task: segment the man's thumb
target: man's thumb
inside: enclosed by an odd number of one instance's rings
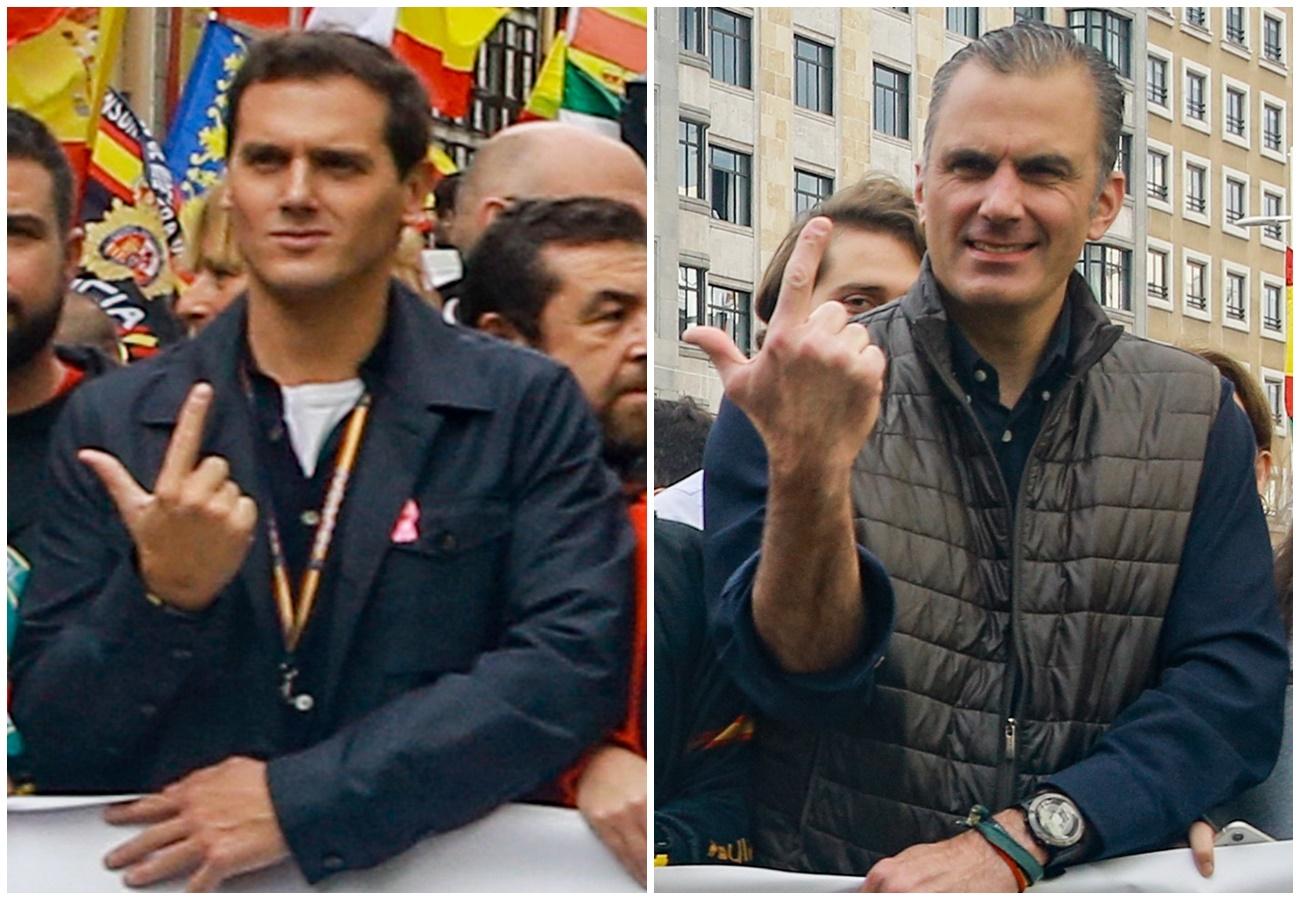
[[[717,370],[725,386],[733,369],[748,364],[748,360],[729,335],[720,329],[707,326],[695,326],[686,330],[682,335],[683,340],[696,346],[706,353]]]
[[[135,480],[119,460],[110,454],[99,450],[84,448],[77,453],[78,459],[94,471],[125,518],[127,514],[148,499],[149,495]]]

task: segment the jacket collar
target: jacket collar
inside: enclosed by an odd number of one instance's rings
[[[395,395],[410,407],[491,410],[496,404],[488,388],[489,380],[474,375],[483,364],[482,354],[473,352],[473,345],[483,338],[459,326],[446,324],[436,310],[395,281],[390,284],[387,322],[379,345],[382,358],[369,358],[363,367],[373,364],[373,375],[380,381],[379,392]],[[175,424],[182,401],[195,381],[206,380],[213,384],[217,399],[242,393],[239,368],[246,339],[247,295],[242,295],[197,337],[164,353],[159,359],[153,388],[147,392],[140,416],[148,424]]]
[[[1086,279],[1073,269],[1067,283],[1065,303],[1069,321],[1068,327],[1071,338],[1068,356],[1069,376],[1073,377],[1087,370],[1110,349],[1123,333],[1123,327],[1111,322],[1095,299]],[[933,273],[928,254],[923,259],[918,279],[899,302],[900,310],[912,327],[917,342],[924,350],[935,367],[946,376],[953,372],[952,346],[948,330],[949,322],[943,291]]]

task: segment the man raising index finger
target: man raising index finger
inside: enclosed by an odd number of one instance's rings
[[[800,420],[782,396],[783,378],[809,392],[804,403],[836,404],[800,378],[803,356],[763,383],[767,400],[745,393],[764,358],[722,369],[728,393],[705,454],[706,587],[719,656],[766,717],[756,729],[755,862],[778,868],[867,875],[866,890],[1016,890],[1063,866],[1162,845],[1210,806],[1265,776],[1276,757],[1288,657],[1272,594],[1268,534],[1253,483],[1251,431],[1216,372],[1188,354],[1126,335],[1108,320],[1074,266],[1085,241],[1101,239],[1122,208],[1123,176],[1114,171],[1125,91],[1106,59],[1067,30],[1028,21],[987,34],[958,52],[937,74],[915,189],[929,244],[919,278],[907,295],[858,319],[890,360],[878,420],[859,408],[837,410],[863,438],[847,463],[833,441],[785,442],[782,422]],[[847,503],[834,529],[809,517],[812,495]],[[824,582],[851,542],[859,561],[856,581]],[[774,636],[768,609],[773,600],[797,608]]]

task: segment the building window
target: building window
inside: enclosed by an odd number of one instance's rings
[[[834,179],[795,168],[795,215],[800,215],[815,206],[834,192]]]
[[[833,88],[833,51],[831,47],[797,35],[794,39],[795,69],[795,104],[800,107],[829,115],[833,112],[832,104]]]
[[[946,7],[945,16],[946,30],[970,38],[975,38],[979,36],[979,7]]]
[[[1263,195],[1263,215],[1267,217],[1279,217],[1283,215],[1283,199],[1280,195],[1265,191]],[[1263,226],[1263,231],[1266,237],[1280,242],[1283,237],[1283,227],[1281,222],[1271,222]]]
[[[1190,308],[1204,312],[1208,307],[1208,301],[1206,291],[1206,281],[1207,267],[1205,263],[1187,259],[1185,275],[1186,305]]]
[[[699,7],[684,7],[679,10],[679,37],[681,49],[698,54],[704,54],[705,50],[704,37],[704,16],[705,8]]]
[[[1083,255],[1078,264],[1079,271],[1084,275],[1101,305],[1110,309],[1126,311],[1131,310],[1130,286],[1131,282],[1131,251],[1103,244],[1085,242]]]
[[[1148,196],[1168,203],[1169,196],[1168,179],[1168,156],[1162,152],[1149,149],[1147,156],[1147,190]]]
[[[1202,214],[1206,212],[1206,184],[1207,176],[1206,169],[1200,165],[1188,164],[1187,169],[1187,182],[1186,207],[1188,211]]]
[[[1263,137],[1265,148],[1280,152],[1282,147],[1282,108],[1266,103],[1264,107]]]
[[[1280,379],[1265,375],[1264,382],[1265,391],[1276,430],[1281,430],[1284,424],[1285,409],[1284,402],[1284,382]]]
[[[1266,60],[1278,63],[1283,61],[1282,21],[1267,14],[1263,14],[1263,54]]]
[[[751,158],[749,154],[737,152],[711,145],[710,156],[712,208],[713,218],[743,226],[751,226]]]
[[[679,265],[678,270],[677,298],[678,316],[678,337],[687,329],[701,323],[701,291],[703,282],[704,270],[693,266]]]
[[[1276,284],[1265,284],[1263,288],[1263,328],[1274,331],[1281,331],[1283,322],[1283,290],[1281,286]]]
[[[749,292],[711,284],[709,288],[706,324],[718,328],[727,333],[742,352],[747,352],[750,348],[750,336],[751,296]]]
[[[1245,93],[1237,89],[1229,87],[1226,92],[1225,128],[1228,133],[1240,137],[1244,137],[1246,133],[1246,111],[1247,103]]]
[[[1131,162],[1132,148],[1132,134],[1123,133],[1120,137],[1115,166],[1115,170],[1125,175],[1125,196],[1132,196],[1132,166]]]
[[[709,50],[711,77],[716,80],[747,89],[751,87],[751,20],[747,17],[716,8],[709,8]]]
[[[1201,28],[1206,28],[1207,16],[1205,7],[1185,7],[1185,23]]]
[[[1030,7],[1016,7],[1014,10],[1014,22],[1029,21],[1045,21],[1045,8],[1041,7],[1032,8]]]
[[[1245,7],[1225,7],[1225,37],[1230,42],[1244,47],[1246,36]]]
[[[1235,223],[1245,216],[1246,194],[1246,184],[1238,180],[1230,177],[1225,180],[1225,215],[1228,223]]]
[[[1163,251],[1147,248],[1147,295],[1163,300],[1168,300],[1169,293],[1168,286],[1168,254]]]
[[[874,129],[881,133],[909,140],[909,75],[877,63],[874,67]]]
[[[678,188],[679,195],[704,199],[704,142],[705,126],[701,123],[679,119]]]
[[[461,127],[476,135],[487,136],[517,121],[532,90],[538,67],[538,31],[533,25],[510,18],[503,18],[489,36],[476,58],[470,108],[465,118],[453,118],[434,113],[436,120]]]
[[[1150,102],[1163,107],[1168,107],[1168,62],[1161,58],[1148,55],[1147,60],[1147,97]]]
[[[1230,272],[1226,276],[1224,304],[1224,314],[1227,319],[1242,323],[1246,322],[1246,312],[1245,289],[1246,276]]]
[[[1187,114],[1190,118],[1201,121],[1205,121],[1206,117],[1205,94],[1206,86],[1206,79],[1203,74],[1187,71],[1186,102]]]
[[[1128,18],[1102,9],[1075,9],[1068,12],[1069,26],[1077,39],[1099,50],[1121,75],[1127,78],[1131,73],[1131,23]]]

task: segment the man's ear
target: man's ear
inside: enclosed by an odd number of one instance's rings
[[[432,164],[427,160],[420,160],[412,169],[403,180],[404,195],[403,226],[418,227],[423,219],[425,201],[432,189],[434,179]]]
[[[528,346],[528,342],[516,326],[498,312],[487,312],[480,315],[475,325],[477,329],[482,330],[497,337],[520,346]]]
[[[921,161],[914,162],[914,203],[917,209],[920,223],[924,223],[924,195],[923,166]]]
[[[1123,200],[1125,188],[1125,177],[1122,172],[1112,171],[1107,177],[1101,192],[1093,205],[1087,236],[1091,240],[1098,240],[1105,234],[1123,207]]]
[[[84,232],[80,227],[73,227],[68,232],[65,239],[63,264],[64,270],[64,282],[68,283],[75,277],[80,265],[83,246]]]

